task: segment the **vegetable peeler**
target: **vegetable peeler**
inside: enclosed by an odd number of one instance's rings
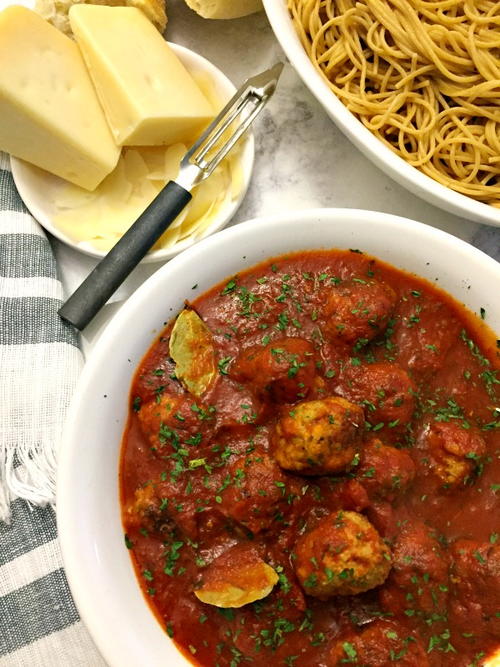
[[[247,80],[240,88],[182,159],[178,176],[175,180],[169,181],[157,196],[110,251],[98,264],[58,311],[60,317],[80,330],[84,329],[192,198],[191,190],[210,175],[246,131],[274,93],[283,67],[283,63],[278,63],[271,68]]]

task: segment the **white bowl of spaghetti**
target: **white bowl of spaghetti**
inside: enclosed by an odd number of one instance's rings
[[[500,227],[500,1],[484,0],[474,3],[463,0],[440,0],[432,3],[421,0],[264,0],[264,6],[273,29],[287,56],[305,83],[337,125],[362,152],[393,179],[418,196],[461,217]]]

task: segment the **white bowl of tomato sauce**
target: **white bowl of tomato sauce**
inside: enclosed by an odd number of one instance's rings
[[[493,665],[500,643],[500,548],[498,538],[500,409],[499,346],[498,263],[457,238],[415,221],[370,211],[315,209],[248,221],[204,240],[160,269],[129,299],[104,332],[86,363],[68,418],[60,454],[57,509],[64,563],[76,606],[105,660],[112,666],[217,665],[392,665]]]

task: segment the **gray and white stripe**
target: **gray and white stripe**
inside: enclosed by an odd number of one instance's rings
[[[8,157],[0,153],[0,667],[49,667],[82,665],[100,667],[104,664],[80,620],[67,584],[58,543],[55,515],[52,505],[55,495],[55,476],[59,438],[66,411],[82,365],[77,336],[56,314],[63,296],[50,243],[17,194],[10,171]]]

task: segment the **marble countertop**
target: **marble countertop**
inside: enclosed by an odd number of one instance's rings
[[[458,217],[434,207],[403,189],[369,161],[343,135],[302,82],[291,66],[287,63],[274,97],[255,124],[256,156],[253,178],[245,199],[230,225],[252,218],[278,212],[316,207],[341,207],[369,209],[405,216],[442,229],[471,243],[500,261],[500,229],[484,226]],[[211,21],[200,18],[180,0],[169,0],[166,38],[194,50],[212,61],[238,86],[248,77],[278,62],[286,59],[263,12],[233,21]],[[54,246],[67,292],[73,290],[92,267],[94,261],[54,241]],[[117,302],[107,306],[87,329],[83,338],[84,348],[88,348],[121,303]],[[161,265],[140,266],[128,280],[124,294],[129,293]]]

